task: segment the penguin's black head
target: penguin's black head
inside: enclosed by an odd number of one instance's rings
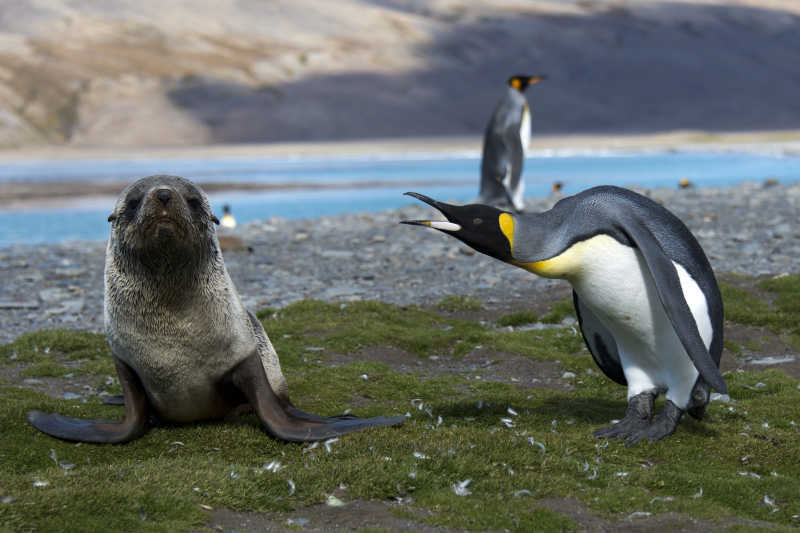
[[[513,226],[511,214],[488,205],[474,204],[459,206],[439,202],[419,193],[409,192],[404,194],[417,198],[438,210],[446,217],[448,221],[434,221],[422,220],[400,221],[405,224],[426,226],[450,234],[476,250],[487,255],[507,262],[512,260],[511,243],[507,233]]]
[[[547,75],[536,75],[532,76],[526,75],[522,75],[518,74],[513,76],[508,79],[508,85],[513,88],[521,92],[523,92],[529,86],[539,82],[540,81],[547,79]]]

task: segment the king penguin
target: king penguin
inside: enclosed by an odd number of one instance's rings
[[[543,75],[532,76],[524,75],[515,75],[508,79],[508,88],[496,107],[485,130],[482,155],[480,193],[480,202],[493,205],[508,204],[514,211],[521,212],[524,208],[523,198],[524,184],[521,177],[524,158],[530,141],[531,131],[531,112],[524,94],[525,88],[547,78]]]
[[[609,378],[628,388],[628,405],[624,419],[593,434],[600,438],[624,438],[630,446],[646,438],[653,442],[673,433],[685,411],[700,420],[710,399],[710,388],[726,394],[728,388],[718,368],[722,349],[723,306],[718,285],[708,260],[694,236],[676,216],[651,199],[622,188],[602,185],[559,200],[552,209],[541,213],[515,214],[485,205],[453,206],[416,193],[406,193],[438,209],[448,221],[411,220],[402,223],[428,226],[454,236],[480,252],[545,277],[565,279],[573,286],[573,300],[583,337],[596,363]],[[653,420],[654,399],[663,392],[666,397],[663,411]]]

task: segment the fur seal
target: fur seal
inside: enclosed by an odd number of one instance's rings
[[[123,422],[77,419],[31,410],[27,420],[43,433],[65,440],[104,443],[123,443],[137,438],[147,430],[149,414],[169,423],[186,423],[224,417],[242,404],[249,403],[271,436],[288,441],[318,441],[367,427],[399,425],[404,417],[359,419],[350,415],[325,418],[303,412],[292,405],[278,357],[260,322],[244,307],[226,269],[216,235],[217,220],[203,191],[189,180],[177,176],[157,175],[142,178],[124,189],[108,219],[112,225],[106,253],[104,311],[105,329],[123,392],[125,415]]]

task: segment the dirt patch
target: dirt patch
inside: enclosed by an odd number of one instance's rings
[[[303,531],[311,533],[353,531],[373,528],[388,531],[412,531],[424,533],[441,533],[455,530],[431,525],[398,516],[397,510],[411,511],[400,504],[375,501],[351,501],[340,507],[317,505],[297,508],[293,511],[263,514],[222,509],[213,510],[207,526],[216,531],[233,531],[244,533],[268,531],[283,532]],[[769,527],[773,524],[725,517],[718,521],[697,519],[683,513],[665,513],[652,516],[647,510],[633,511],[627,516],[617,520],[609,520],[593,512],[583,503],[574,499],[540,499],[536,506],[553,511],[576,522],[578,532],[631,532],[669,531],[678,533],[722,531],[732,526]],[[413,509],[412,514],[421,516],[431,512],[427,510]]]
[[[436,304],[423,306],[424,310],[440,314],[454,319],[493,322],[500,317],[508,314],[525,311],[533,313],[539,317],[549,312],[554,302],[572,298],[572,289],[568,284],[562,282],[541,290],[522,292],[515,296],[505,296],[501,299],[493,299],[486,303],[480,310],[465,310],[450,312],[441,310]]]
[[[539,501],[537,506],[552,510],[573,520],[579,525],[577,531],[598,533],[613,532],[648,533],[654,531],[668,531],[676,533],[702,531],[707,532],[724,530],[735,525],[745,525],[755,527],[771,527],[771,524],[726,517],[718,521],[696,519],[684,514],[676,513],[665,513],[651,516],[649,511],[645,509],[631,512],[628,516],[620,520],[614,521],[607,520],[592,512],[580,501],[573,499],[544,499]]]
[[[340,507],[334,507],[326,505],[317,505],[302,507],[289,512],[269,513],[265,514],[235,511],[228,509],[213,510],[207,526],[216,531],[235,531],[241,533],[272,531],[277,532],[294,532],[299,531],[315,533],[376,529],[390,531],[412,531],[424,533],[444,533],[452,530],[446,528],[433,526],[395,515],[391,510],[401,508],[400,504],[388,503],[376,501],[351,501]]]
[[[7,383],[17,387],[45,394],[54,398],[64,398],[66,394],[74,394],[85,398],[96,395],[105,379],[92,374],[86,374],[69,377],[26,377],[21,374],[29,365],[0,365],[0,383]],[[65,373],[70,370],[66,367]]]
[[[795,348],[785,342],[776,334],[763,327],[728,323],[725,327],[724,335],[727,343],[733,343],[740,347],[740,351],[735,353],[726,348],[723,353],[722,361],[720,366],[723,372],[739,369],[750,370],[762,370],[772,368],[781,370],[794,379],[800,379],[800,356]]]
[[[486,381],[511,383],[520,388],[539,387],[562,391],[569,390],[572,386],[561,378],[564,372],[560,364],[554,361],[539,361],[520,355],[478,347],[461,357],[436,356],[420,357],[390,345],[371,346],[353,354],[331,354],[323,364],[345,364],[355,361],[364,361],[379,362],[385,364],[395,371],[406,373],[412,372],[428,376],[453,375],[469,376],[473,379]]]

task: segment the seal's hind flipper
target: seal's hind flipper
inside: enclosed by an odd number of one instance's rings
[[[382,417],[365,419],[353,418],[324,418],[309,414],[290,406],[284,406],[269,384],[259,355],[255,353],[234,368],[230,375],[232,384],[243,393],[270,435],[286,441],[301,442],[323,440],[369,427],[392,426],[401,424],[405,421],[405,417]]]
[[[358,419],[357,415],[347,414],[334,415],[330,417],[323,417],[305,412],[291,405],[286,408],[286,410],[289,415],[302,420],[314,422],[334,422],[342,420],[351,420]]]
[[[40,411],[32,411],[28,413],[27,419],[34,427],[51,436],[70,441],[102,443],[123,443],[139,437],[145,432],[147,423],[147,402],[144,389],[139,379],[130,367],[116,357],[115,364],[123,391],[124,403],[126,410],[125,419],[121,422],[69,418],[58,414],[47,414]]]

